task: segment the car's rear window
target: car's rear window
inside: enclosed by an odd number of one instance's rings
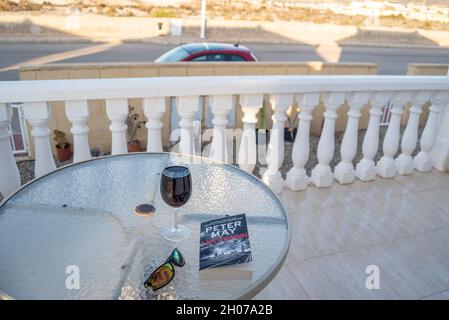
[[[181,61],[190,55],[191,54],[181,47],[177,47],[167,52],[155,60],[155,62],[161,63],[166,62],[176,62]]]

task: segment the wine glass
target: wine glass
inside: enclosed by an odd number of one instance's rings
[[[160,189],[162,198],[166,204],[174,208],[175,212],[175,218],[174,225],[163,230],[162,234],[165,239],[172,241],[181,241],[186,239],[190,236],[190,231],[186,226],[178,224],[178,211],[180,207],[187,203],[190,197],[192,189],[191,174],[188,167],[179,165],[170,165],[163,170],[161,180]]]

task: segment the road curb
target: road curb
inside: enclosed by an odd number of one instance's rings
[[[164,38],[147,40],[149,39],[128,39],[106,38],[100,38],[90,39],[84,38],[50,37],[46,38],[40,37],[0,37],[0,44],[59,44],[108,43],[149,43],[167,45],[179,45],[191,42],[200,42],[199,38]],[[397,44],[378,42],[342,41],[344,42],[336,42],[340,46],[369,47],[400,48],[429,49],[449,49],[449,47],[436,45],[408,44]],[[268,44],[301,45],[306,46],[316,47],[328,43],[316,44],[307,44],[297,41],[275,41],[271,39],[246,39],[241,43]],[[228,39],[208,39],[205,41],[218,42],[228,42]]]

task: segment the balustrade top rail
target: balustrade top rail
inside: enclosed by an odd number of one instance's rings
[[[319,92],[396,91],[421,90],[449,90],[449,77],[445,76],[214,76],[206,77],[195,77],[128,78],[112,79],[89,79],[55,80],[15,81],[0,82],[0,103],[75,100],[128,98],[212,95],[239,94],[290,93]]]

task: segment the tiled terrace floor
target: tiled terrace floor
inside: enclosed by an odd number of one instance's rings
[[[287,189],[280,195],[289,213],[292,226],[292,241],[288,257],[285,264],[277,276],[262,292],[257,295],[255,299],[449,299],[449,173],[433,172],[426,174],[416,172],[412,175],[385,180],[379,177],[375,182],[367,183],[357,181],[353,184],[344,186],[336,184],[327,189],[318,189],[312,186],[302,192],[292,192]],[[364,272],[368,265],[377,265],[380,270],[380,289],[368,290],[364,284],[369,275]]]

